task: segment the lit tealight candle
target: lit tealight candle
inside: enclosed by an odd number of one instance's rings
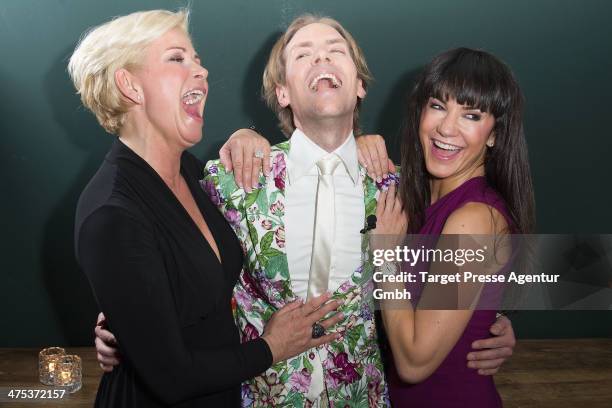
[[[65,355],[65,349],[58,347],[49,347],[51,348],[46,348],[40,351],[39,356],[39,379],[42,384],[49,385],[54,385],[55,373],[56,365],[58,361],[61,357]]]
[[[75,355],[65,355],[56,361],[55,373],[58,373],[54,381],[54,385],[63,387],[70,393],[74,393],[80,389],[82,385],[82,366],[80,357]]]

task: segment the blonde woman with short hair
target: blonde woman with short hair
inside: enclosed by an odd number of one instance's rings
[[[231,311],[232,291],[243,266],[243,251],[230,226],[199,185],[203,164],[186,150],[201,141],[204,106],[208,92],[207,73],[194,49],[188,33],[188,11],[153,10],[118,17],[85,33],[70,60],[69,73],[85,107],[92,111],[101,125],[116,138],[104,161],[81,195],[77,208],[75,230],[76,256],[89,280],[98,303],[107,318],[104,323],[115,334],[123,363],[102,377],[96,400],[96,407],[213,407],[240,407],[240,383],[263,372],[273,364],[336,338],[335,333],[314,339],[311,335],[313,325],[338,306],[337,301],[326,303],[328,296],[324,295],[306,303],[294,302],[277,311],[266,324],[263,336],[241,344]],[[326,327],[336,323],[341,316],[335,316],[321,322]]]

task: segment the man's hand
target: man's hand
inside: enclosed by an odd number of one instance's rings
[[[120,356],[117,347],[117,342],[113,334],[105,328],[105,317],[103,313],[99,313],[97,321],[97,324],[94,330],[96,336],[95,339],[95,345],[97,353],[97,361],[104,372],[111,372],[115,366],[120,364]]]
[[[395,173],[395,165],[388,157],[385,141],[381,135],[363,135],[356,138],[358,150],[358,159],[360,164],[365,167],[369,176],[373,179],[379,182],[391,172]]]
[[[480,375],[492,375],[497,373],[503,364],[513,353],[513,349],[516,344],[516,340],[510,320],[506,316],[502,316],[491,326],[490,331],[495,337],[487,339],[475,341],[472,345],[473,349],[483,350],[479,351],[470,352],[467,357],[468,361],[468,367],[477,369]]]
[[[253,188],[257,187],[260,171],[266,176],[268,176],[271,168],[270,161],[270,145],[267,140],[256,132],[250,129],[239,129],[231,135],[227,141],[221,148],[219,152],[220,161],[228,172],[234,172],[236,184],[247,192],[251,192]],[[256,151],[261,153],[260,157],[256,157]]]

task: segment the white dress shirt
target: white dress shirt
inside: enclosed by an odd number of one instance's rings
[[[318,175],[316,162],[329,153],[317,145],[301,131],[297,129],[292,134],[287,164],[288,178],[285,194],[285,242],[290,276],[294,293],[306,300],[312,252]],[[361,235],[359,231],[363,228],[365,214],[363,186],[359,174],[356,143],[352,131],[344,143],[333,152],[339,156],[342,161],[334,173],[335,221],[330,274],[328,291],[333,292],[344,282],[350,278],[354,272],[361,264]]]

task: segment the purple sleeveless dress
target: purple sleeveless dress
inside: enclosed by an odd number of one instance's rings
[[[495,320],[496,310],[476,310],[459,340],[439,367],[430,377],[417,384],[406,384],[400,379],[393,363],[393,359],[389,358],[388,373],[390,396],[393,407],[425,408],[489,408],[502,407],[502,401],[495,387],[492,376],[480,376],[476,370],[467,367],[467,354],[472,350],[471,345],[473,341],[490,337],[489,329]],[[512,225],[506,206],[500,195],[488,186],[485,177],[477,177],[469,180],[437,201],[426,209],[425,222],[419,233],[437,235],[441,233],[447,219],[452,212],[469,202],[481,202],[493,207],[505,217],[508,225]]]

